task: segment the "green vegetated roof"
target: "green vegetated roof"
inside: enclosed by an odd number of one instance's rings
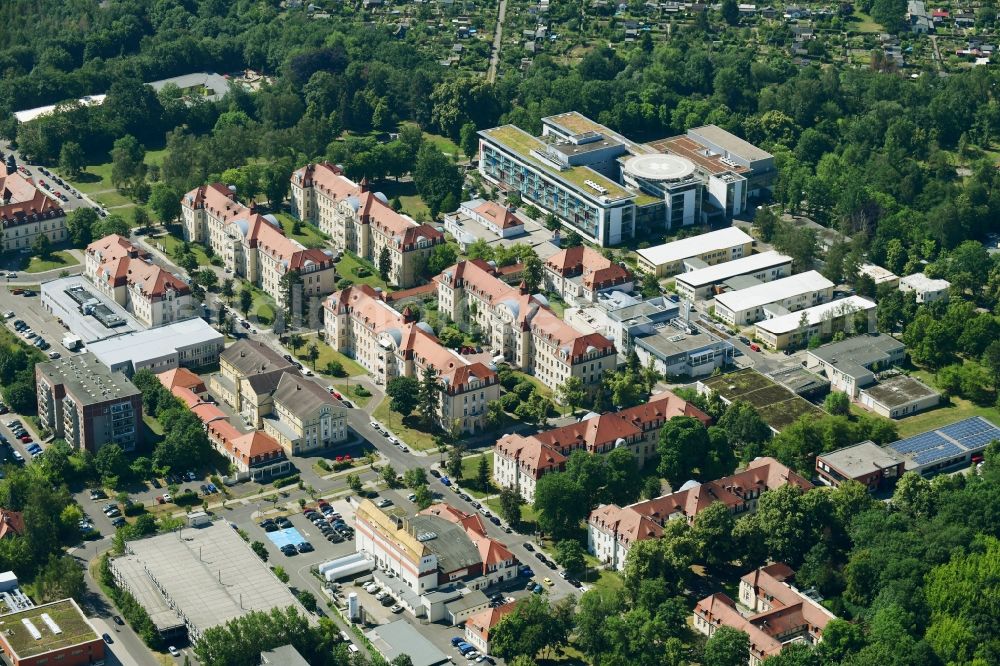
[[[754,406],[768,425],[779,431],[792,423],[802,416],[812,414],[819,417],[824,413],[808,401],[752,369],[746,369],[735,372],[703,380],[703,384],[729,401],[742,400]]]
[[[516,153],[524,160],[544,170],[553,176],[572,184],[582,191],[594,196],[599,194],[584,184],[589,179],[607,189],[607,195],[617,199],[634,198],[636,193],[630,192],[617,183],[588,167],[572,167],[561,171],[530,155],[532,150],[545,151],[545,143],[511,124],[487,130],[485,133]]]
[[[21,659],[42,654],[57,649],[71,646],[99,638],[97,634],[75,604],[68,599],[1,616],[0,617],[0,631],[3,635],[3,639],[17,654]],[[47,614],[59,629],[59,633],[55,633],[42,618],[42,614]],[[28,619],[42,637],[38,639],[34,638],[23,620]]]

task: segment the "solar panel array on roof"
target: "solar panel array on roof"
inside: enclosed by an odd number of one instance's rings
[[[914,463],[921,467],[940,461],[946,461],[983,448],[993,440],[1000,440],[1000,428],[982,417],[973,417],[943,427],[937,430],[919,434],[890,444],[889,448],[900,454],[910,456]]]

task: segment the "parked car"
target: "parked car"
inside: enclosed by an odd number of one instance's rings
[[[316,549],[308,542],[302,542],[297,545],[297,549],[299,553],[303,553],[312,552]]]
[[[177,649],[177,648],[173,646],[169,646],[168,649],[169,654],[174,657],[179,657],[180,653]]]
[[[399,604],[394,604],[390,609],[391,612],[395,614],[399,614],[403,611],[403,607]]]
[[[111,522],[112,526],[116,528],[116,529],[122,527],[126,525],[126,521],[123,517],[117,516]]]
[[[122,619],[119,615],[114,615],[113,614],[112,619],[116,625],[122,626],[124,625],[124,621]]]

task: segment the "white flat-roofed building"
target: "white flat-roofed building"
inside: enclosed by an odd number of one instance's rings
[[[677,294],[688,300],[700,300],[709,297],[715,288],[731,278],[744,276],[752,277],[762,282],[768,282],[791,275],[792,258],[775,251],[767,251],[761,253],[691,271],[678,275],[675,280]]]
[[[731,326],[746,326],[765,318],[765,306],[778,305],[790,312],[794,312],[825,303],[833,297],[834,284],[815,270],[787,277],[753,287],[721,294],[715,298],[715,315]]]
[[[792,345],[804,343],[814,335],[827,336],[841,330],[862,330],[866,332],[875,330],[875,302],[859,296],[851,296],[845,298],[759,322],[755,325],[755,337],[765,346],[771,349],[780,350]]]
[[[943,279],[933,279],[920,272],[899,279],[899,289],[904,292],[916,292],[916,303],[929,303],[941,300],[948,300],[951,282]]]
[[[88,344],[88,349],[113,372],[118,371],[130,377],[138,370],[149,369],[156,374],[179,367],[197,368],[217,363],[225,345],[225,337],[200,318],[193,318],[142,331],[128,333]]]
[[[883,284],[889,284],[893,286],[898,286],[900,278],[889,270],[877,265],[868,263],[863,263],[858,268],[859,275],[864,275],[870,277],[877,287]]]
[[[641,270],[653,273],[658,277],[673,275],[683,271],[683,262],[688,259],[697,258],[710,265],[731,261],[750,255],[753,243],[753,238],[735,226],[722,229],[675,241],[650,248],[638,250],[638,265]]]

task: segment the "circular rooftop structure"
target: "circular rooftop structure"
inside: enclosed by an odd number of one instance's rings
[[[643,180],[664,182],[681,180],[690,176],[695,172],[695,164],[684,157],[663,153],[634,156],[626,161],[624,167],[628,173]]]

